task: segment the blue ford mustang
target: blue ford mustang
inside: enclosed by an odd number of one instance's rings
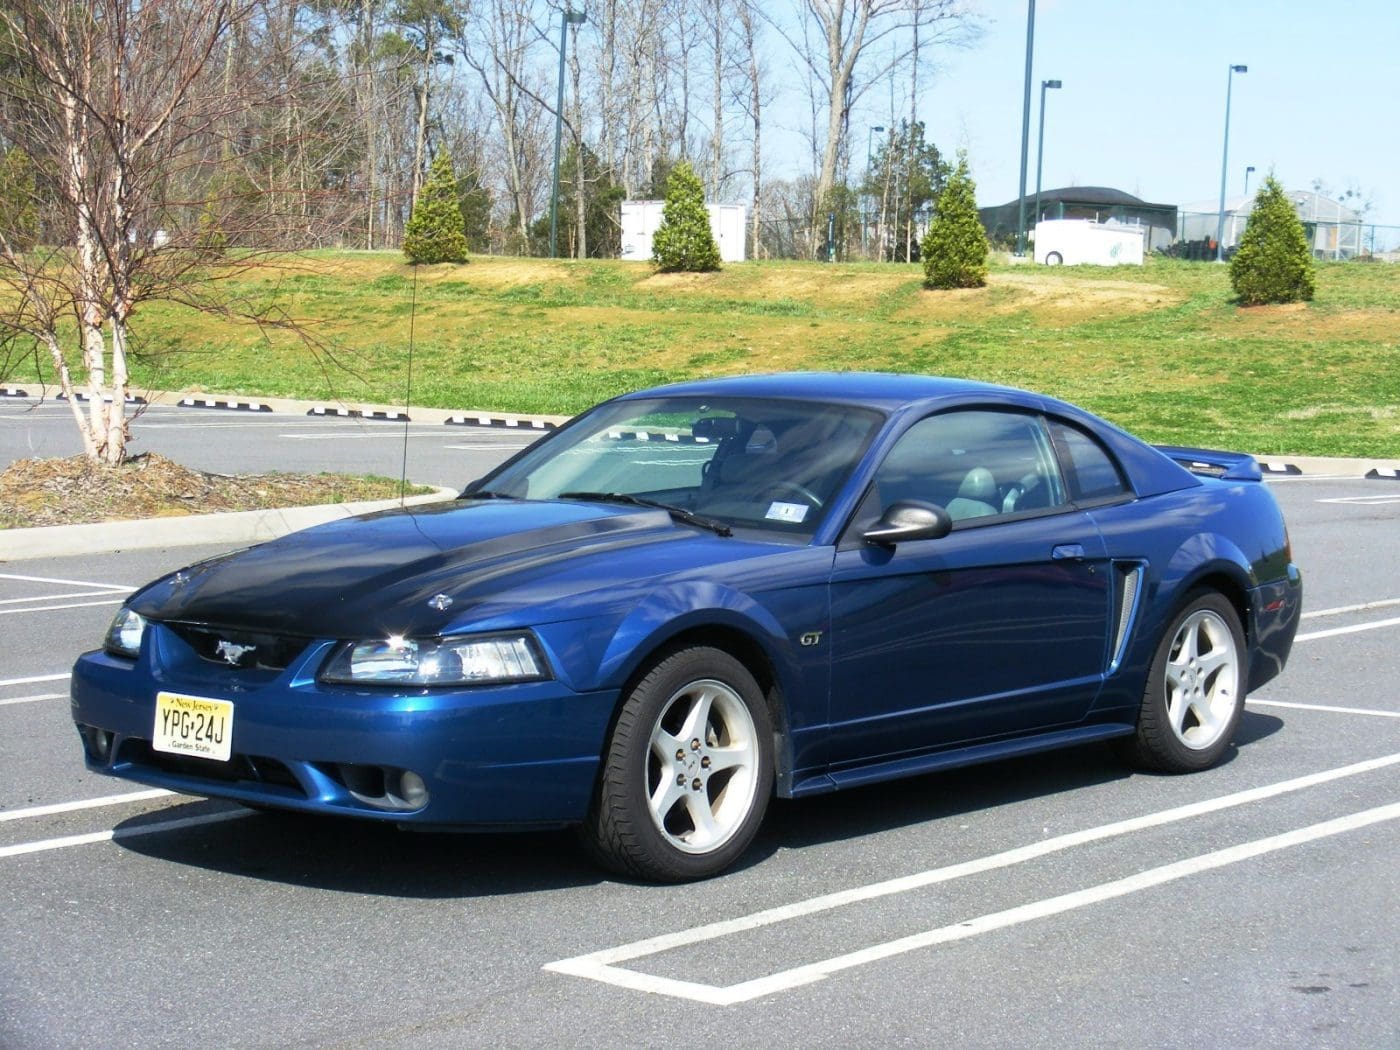
[[[470,486],[455,502],[335,522],[188,567],[138,590],[117,615],[101,649],[81,656],[72,673],[72,709],[90,769],[191,794],[438,829],[578,825],[584,843],[607,866],[631,876],[673,881],[710,876],[730,865],[752,840],[772,794],[792,797],[1108,738],[1135,764],[1180,773],[1213,765],[1230,745],[1247,693],[1283,670],[1299,620],[1302,587],[1280,512],[1250,456],[1197,449],[1155,448],[1072,406],[1029,392],[952,380],[893,375],[803,374],[705,380],[626,395],[591,410]]]

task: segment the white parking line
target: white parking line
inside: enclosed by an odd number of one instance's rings
[[[0,687],[38,683],[44,682],[65,680],[71,678],[71,671],[53,674],[30,676],[7,679],[0,679]]]
[[[0,616],[9,615],[54,611],[66,609],[113,605],[120,605],[126,599],[122,597],[109,600],[39,606],[28,608],[4,609],[0,610]]]
[[[1324,771],[1059,836],[978,859],[816,897],[752,914],[666,934],[548,964],[543,969],[589,978],[640,990],[679,995],[670,986],[683,983],[616,968],[615,964],[861,902],[910,891],[972,875],[1014,866],[1071,848],[1185,820],[1400,764],[1400,752],[1382,757]],[[730,990],[697,985],[690,987],[725,997]],[[700,1001],[712,1002],[741,1000],[705,998]]]
[[[532,442],[515,444],[483,442],[481,443],[456,443],[443,446],[443,449],[473,451],[483,450],[492,451],[519,450],[529,447]]]
[[[1400,598],[1393,598],[1306,612],[1302,614],[1301,619],[1308,619],[1373,611],[1379,609],[1400,606]]]
[[[98,588],[110,591],[130,591],[136,588],[130,585],[45,577],[0,573],[0,579],[4,579],[28,582],[52,583],[62,585]]]
[[[1368,623],[1335,628],[1303,634],[1298,634],[1295,638],[1295,642],[1300,642],[1341,635],[1363,632],[1393,626],[1400,625],[1400,617],[1396,617]]]
[[[389,439],[401,441],[405,438],[402,421],[397,421],[397,429],[393,429],[394,421],[385,421],[374,425],[378,427],[384,427],[383,431],[324,434],[281,434],[277,436],[290,440],[315,441],[357,439]],[[430,430],[425,429],[420,432],[411,431],[407,436],[414,438],[444,439],[450,436],[444,433],[445,428],[435,428]]]
[[[1400,712],[1349,707],[1306,704],[1250,698],[1245,702],[1250,705],[1267,706],[1334,713],[1354,714],[1393,718],[1400,718]]]
[[[1331,504],[1338,504],[1365,507],[1370,507],[1394,504],[1400,504],[1400,494],[1390,493],[1381,495],[1358,496],[1338,498],[1320,499],[1316,502]]]
[[[81,591],[66,593],[41,595],[18,598],[0,599],[0,605],[11,605],[99,595],[107,596],[125,592],[124,588],[106,588],[102,590]]]
[[[586,977],[639,990],[718,1005],[732,1005],[811,984],[835,973],[927,947],[962,940],[1121,897],[1313,841],[1400,818],[1400,803],[1393,803],[1154,868],[1121,879],[985,915],[727,987],[712,986],[603,967],[569,969],[572,960],[549,964],[544,968]]]
[[[1349,481],[1363,480],[1360,474],[1353,474],[1333,473],[1335,474],[1283,475],[1266,475],[1265,479],[1269,484],[1344,480]]]
[[[142,801],[169,796],[175,793],[165,789],[150,789],[139,791],[62,803],[51,804],[10,811],[0,811],[0,822],[34,818],[56,814]]]
[[[67,699],[69,694],[65,693],[47,693],[45,694],[37,694],[26,696],[0,699],[0,707],[56,699]]]
[[[252,815],[250,811],[234,810],[142,825],[129,828],[122,828],[19,844],[0,848],[0,859],[106,841],[116,841],[185,828],[230,820]]]

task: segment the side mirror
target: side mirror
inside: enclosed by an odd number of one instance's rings
[[[866,542],[892,547],[898,543],[915,540],[943,538],[951,531],[953,520],[945,509],[932,503],[910,500],[895,502],[885,509],[878,521],[863,532],[862,537]]]

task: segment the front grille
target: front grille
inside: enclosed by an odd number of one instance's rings
[[[204,660],[226,667],[280,671],[289,666],[305,649],[309,642],[306,638],[268,633],[226,629],[191,624],[169,623],[167,626]]]

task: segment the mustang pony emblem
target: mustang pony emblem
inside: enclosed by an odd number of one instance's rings
[[[252,645],[242,645],[226,640],[220,640],[216,648],[216,653],[231,665],[237,666],[245,655],[255,651],[258,646]]]

